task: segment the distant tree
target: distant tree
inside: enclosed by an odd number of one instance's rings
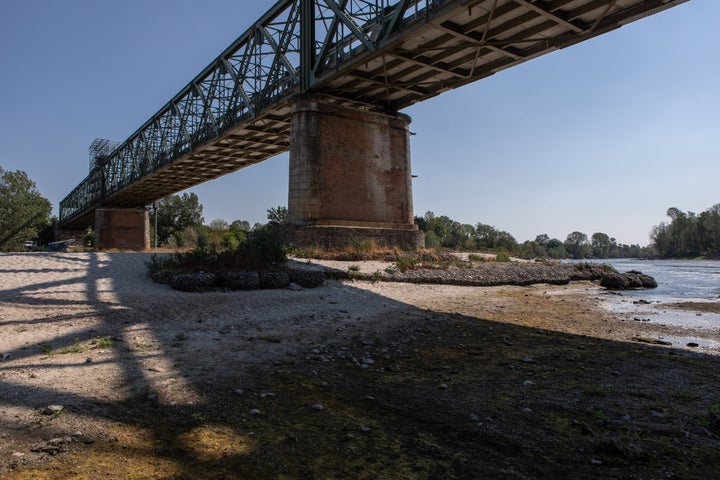
[[[230,225],[229,229],[233,231],[238,231],[248,232],[251,230],[251,226],[249,222],[244,220],[243,221],[239,220],[234,220]]]
[[[666,213],[670,219],[669,223],[662,222],[653,228],[650,235],[653,247],[659,256],[666,258],[691,258],[703,256],[716,258],[720,258],[720,204],[717,204],[698,215],[692,212],[684,212],[675,207],[669,208]]]
[[[516,239],[509,233],[505,231],[501,231],[492,226],[480,223],[478,223],[475,228],[476,234],[476,244],[479,249],[498,249],[513,252],[518,246]]]
[[[591,237],[591,244],[593,257],[598,258],[608,258],[608,255],[612,246],[611,238],[607,234],[600,232],[595,232]]]
[[[590,246],[587,235],[578,231],[569,233],[564,244],[565,250],[570,257],[577,259],[587,258],[592,255],[592,249]]]
[[[550,237],[546,234],[541,234],[536,236],[535,241],[538,244],[544,247],[547,247],[550,240]]]
[[[210,222],[209,226],[211,230],[222,232],[228,231],[229,227],[228,223],[226,220],[222,219],[215,219]]]
[[[182,247],[192,247],[196,246],[198,235],[197,230],[194,235],[188,232],[188,228],[194,228],[203,224],[203,207],[195,193],[184,193],[180,195],[171,195],[160,200],[157,204],[157,235],[158,243],[171,246],[176,245]],[[196,245],[186,245],[193,243]]]
[[[282,206],[277,207],[268,209],[267,212],[267,218],[270,224],[275,225],[285,225],[288,221],[288,211],[286,207]]]
[[[36,240],[41,231],[48,227],[52,208],[50,202],[40,194],[34,182],[22,171],[7,171],[0,167],[0,250],[9,251],[23,250],[25,241]]]

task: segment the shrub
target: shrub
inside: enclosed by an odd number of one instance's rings
[[[253,231],[246,240],[238,244],[237,248],[231,250],[217,251],[210,251],[199,247],[188,252],[165,255],[153,255],[146,265],[150,274],[165,270],[188,272],[198,272],[202,271],[216,273],[231,270],[269,270],[285,264],[287,260],[283,243],[281,242],[278,229],[266,226]]]
[[[496,255],[495,260],[497,262],[509,262],[511,261],[510,258],[507,253],[501,252]]]

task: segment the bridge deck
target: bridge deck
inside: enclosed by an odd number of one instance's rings
[[[252,28],[243,35],[127,141],[61,203],[61,224],[70,227],[91,225],[94,206],[139,207],[171,194],[267,159],[289,149],[290,99],[299,92],[326,94],[341,103],[361,102],[368,108],[396,111],[550,52],[590,39],[633,21],[681,3],[687,0],[399,0],[382,9],[377,1],[354,2],[317,0],[281,0]],[[314,23],[303,26],[301,5],[313,5]],[[265,71],[264,78],[249,78],[252,69]],[[317,48],[302,47],[309,35]]]

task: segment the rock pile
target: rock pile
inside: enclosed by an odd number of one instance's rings
[[[324,271],[309,271],[289,270],[287,271],[248,271],[226,272],[215,274],[205,272],[193,273],[181,273],[164,271],[156,272],[151,275],[152,279],[159,283],[168,284],[175,290],[190,292],[200,292],[214,290],[246,290],[287,288],[293,284],[302,288],[316,288],[323,285],[325,281]]]
[[[388,269],[372,273],[350,272],[332,272],[334,277],[359,279],[363,280],[474,286],[526,285],[539,284],[565,285],[573,281],[599,281],[601,286],[611,289],[655,288],[658,284],[653,278],[638,271],[619,273],[601,264],[583,263],[571,264],[511,263],[488,262],[469,268],[452,267],[443,269],[439,268],[412,269],[401,272],[396,269]],[[172,288],[180,291],[197,292],[213,290],[245,290],[291,288],[315,288],[323,285],[326,277],[325,272],[318,270],[292,269],[279,271],[245,271],[220,273],[216,275],[204,272],[192,273],[156,272],[151,276],[156,282],[169,284]]]
[[[641,272],[633,270],[625,273],[607,272],[601,279],[601,286],[610,289],[625,289],[648,288],[657,288],[657,281],[652,277]]]

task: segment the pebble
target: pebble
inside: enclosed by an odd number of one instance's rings
[[[249,412],[250,415],[255,416],[262,414],[260,413],[262,412],[258,409],[251,409]]]
[[[530,380],[527,380],[523,382],[524,387],[525,386],[530,386],[535,385],[535,382],[534,382]]]
[[[601,460],[597,459],[591,459],[590,463],[593,465],[601,465],[604,463]]]
[[[368,357],[366,357],[362,359],[362,363],[367,365],[371,365],[375,363],[373,359]]]
[[[444,383],[442,383],[438,385],[438,389],[442,390],[446,390],[448,387],[448,385]]]
[[[324,410],[324,408],[322,404],[315,404],[310,408],[315,411],[320,411]]]
[[[46,415],[51,415],[58,414],[64,410],[64,406],[60,405],[50,405],[44,409],[43,413]]]
[[[371,432],[371,428],[367,426],[363,426],[359,428],[362,433],[367,433]]]
[[[521,411],[524,413],[532,413],[533,411],[532,409],[528,407],[523,407]]]
[[[269,397],[273,397],[276,395],[272,392],[262,392],[260,395],[260,397],[264,399],[264,398]]]
[[[524,357],[521,361],[524,363],[529,363],[527,364],[534,363],[535,363],[535,360],[533,358],[529,357]]]

